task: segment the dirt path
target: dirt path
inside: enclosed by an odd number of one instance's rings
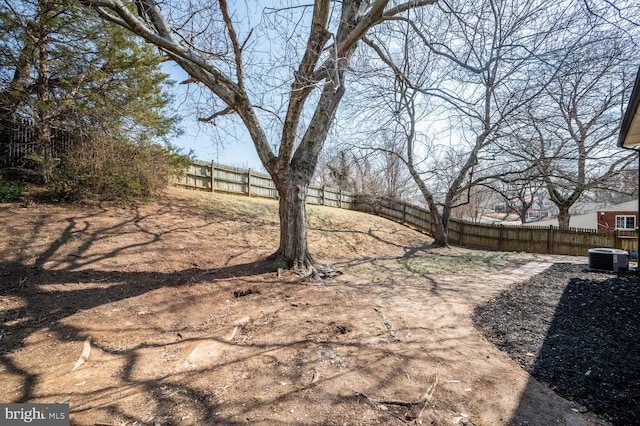
[[[164,201],[130,208],[91,206],[82,208],[0,205],[0,305],[1,311],[0,402],[69,402],[73,424],[133,425],[284,424],[368,425],[372,424],[501,425],[596,425],[593,417],[577,413],[574,406],[538,384],[514,362],[479,335],[470,318],[475,306],[541,271],[560,258],[458,249],[432,249],[426,236],[385,220],[357,213],[310,207],[310,241],[317,258],[334,261],[344,274],[333,280],[303,282],[291,273],[278,277],[262,259],[274,250],[278,227],[275,202],[171,190]],[[88,335],[92,339],[90,356],[72,372]]]

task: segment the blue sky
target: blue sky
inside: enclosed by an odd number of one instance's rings
[[[170,78],[177,82],[172,90],[174,97],[174,107],[179,116],[183,117],[180,126],[185,133],[170,142],[183,149],[185,154],[192,151],[195,158],[204,161],[215,161],[221,164],[238,167],[264,171],[254,147],[244,128],[237,126],[233,128],[225,128],[215,127],[209,124],[199,123],[195,114],[187,110],[189,107],[185,101],[190,92],[192,96],[194,91],[184,85],[177,84],[188,78],[187,73],[174,63],[170,62],[163,66],[164,71],[170,74]]]

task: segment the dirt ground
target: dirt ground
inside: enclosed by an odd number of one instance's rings
[[[344,273],[333,280],[307,281],[291,273],[277,274],[264,259],[277,248],[277,204],[273,201],[169,189],[159,201],[131,206],[103,205],[68,206],[0,204],[0,402],[69,403],[72,425],[205,425],[223,424],[360,425],[385,424],[478,425],[594,425],[600,422],[579,405],[561,398],[537,381],[475,330],[471,317],[473,309],[558,262],[575,259],[526,254],[431,248],[428,236],[377,217],[329,208],[309,207],[311,248],[318,261],[332,264]]]

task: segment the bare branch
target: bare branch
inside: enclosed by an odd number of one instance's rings
[[[227,115],[235,112],[234,109],[228,106],[229,107],[227,107],[220,111],[216,112],[208,117],[202,118],[198,118],[198,121],[203,122],[210,122],[215,125],[215,118],[223,115]]]

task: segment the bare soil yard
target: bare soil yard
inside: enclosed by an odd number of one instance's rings
[[[471,318],[473,309],[558,262],[572,259],[525,254],[432,248],[429,237],[381,218],[336,209],[309,207],[311,249],[319,261],[332,263],[345,273],[334,279],[308,282],[291,273],[277,274],[264,259],[277,248],[277,204],[273,201],[169,189],[159,201],[126,207],[111,205],[68,206],[0,204],[0,402],[69,402],[72,425],[195,425],[232,424],[355,425],[390,424],[477,425],[598,425],[597,418],[543,386],[475,329]]]

